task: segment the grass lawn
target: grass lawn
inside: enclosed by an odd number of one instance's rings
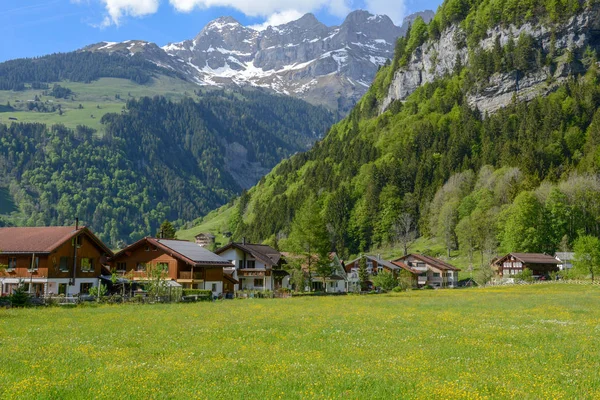
[[[241,300],[195,304],[106,306],[71,309],[22,309],[0,310],[0,398],[140,398],[193,398],[270,399],[339,398],[350,399],[383,398],[424,398],[439,399],[474,398],[564,399],[600,397],[600,287],[551,284],[537,286],[454,290],[418,291],[391,295],[269,300]]]

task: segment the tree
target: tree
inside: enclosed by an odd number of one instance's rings
[[[588,235],[583,235],[576,239],[573,246],[575,254],[574,267],[578,272],[592,275],[590,276],[593,283],[596,274],[600,273],[600,239],[594,236]]]
[[[394,289],[398,284],[398,280],[394,277],[393,273],[384,270],[376,275],[373,279],[373,285],[387,291]]]
[[[168,282],[166,278],[168,273],[160,264],[147,264],[145,274],[146,272],[146,290],[149,296],[154,297],[156,301],[161,296],[165,296],[168,285]]]
[[[160,225],[159,232],[161,238],[166,239],[175,239],[176,237],[176,231],[171,222],[167,220],[164,220],[162,224]]]
[[[308,270],[309,281],[312,274],[320,262],[329,262],[328,254],[329,246],[329,242],[328,233],[321,215],[319,204],[314,196],[310,196],[298,211],[292,223],[291,231],[287,243],[294,254],[302,255],[305,261],[304,264]]]
[[[478,233],[474,222],[470,215],[460,220],[455,230],[457,235],[460,249],[467,252],[470,267],[474,266],[473,265],[473,254],[476,249],[478,241]]]
[[[549,243],[546,236],[550,230],[547,226],[543,206],[533,193],[527,191],[519,194],[512,205],[506,211],[506,220],[502,240],[502,246],[505,252],[544,252],[553,253],[555,244]]]
[[[367,267],[367,263],[366,256],[365,258],[364,256],[360,258],[359,263],[359,267],[358,274],[361,290],[366,290],[369,279],[369,275]]]
[[[30,302],[30,297],[24,287],[23,283],[21,282],[16,289],[15,289],[10,297],[11,304],[15,307],[26,307]]]
[[[396,222],[393,227],[393,234],[394,240],[402,246],[404,255],[406,256],[411,246],[417,238],[417,233],[414,227],[414,218],[410,213],[404,212],[398,218]]]

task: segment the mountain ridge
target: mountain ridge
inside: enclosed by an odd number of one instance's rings
[[[140,54],[157,65],[182,74],[192,81],[200,85],[224,87],[249,85],[268,89],[278,93],[297,97],[317,105],[322,105],[345,114],[367,90],[378,68],[392,56],[396,39],[406,32],[406,26],[401,27],[395,26],[389,17],[373,15],[363,10],[357,10],[350,13],[341,25],[329,27],[323,24],[312,14],[306,14],[297,20],[260,30],[244,26],[232,17],[227,16],[218,18],[210,22],[192,39],[171,43],[161,47],[149,42],[131,40],[119,43],[101,42],[84,47],[81,51],[117,52],[121,54]],[[433,12],[427,11],[418,14],[426,19],[433,18]],[[408,16],[404,25],[409,24],[416,16]]]

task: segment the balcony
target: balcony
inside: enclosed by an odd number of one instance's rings
[[[200,272],[195,272],[194,271],[193,276],[191,271],[180,271],[178,275],[178,280],[190,280],[188,281],[195,280],[203,280],[203,274]]]

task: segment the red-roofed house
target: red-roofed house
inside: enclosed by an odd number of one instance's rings
[[[428,285],[434,287],[456,287],[458,283],[458,272],[461,270],[442,260],[420,254],[410,254],[394,260],[394,263],[402,263],[418,273],[417,282],[419,287]]]
[[[112,252],[86,227],[9,227],[0,229],[0,264],[5,265],[6,269],[0,273],[0,295],[9,295],[22,281],[30,293],[39,296],[58,294],[70,295],[88,292],[90,288],[98,285],[98,278],[101,274],[101,269]]]
[[[160,268],[164,273],[163,279],[175,282],[185,288],[211,290],[215,296],[233,291],[233,285],[238,283],[227,271],[232,265],[229,261],[213,253],[207,249],[195,243],[181,240],[167,239],[161,239],[146,237],[121,250],[110,259],[112,269],[118,273],[125,275],[131,275],[134,280],[141,281],[148,280],[147,271],[149,266]]]

